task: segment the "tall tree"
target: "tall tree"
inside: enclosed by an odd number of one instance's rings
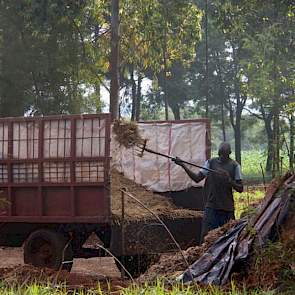
[[[112,0],[111,5],[111,55],[110,59],[111,77],[110,100],[110,112],[113,119],[117,119],[119,114],[119,0]]]
[[[247,8],[253,12],[253,7],[258,8],[252,16],[252,23],[255,23],[255,31],[249,29],[245,42],[249,55],[248,59],[243,61],[243,66],[249,81],[248,86],[248,92],[251,97],[255,111],[255,117],[259,111],[265,124],[265,128],[268,140],[268,155],[266,169],[268,173],[272,172],[274,175],[280,171],[280,151],[281,145],[280,116],[283,115],[284,106],[293,99],[292,92],[294,88],[294,74],[292,70],[294,66],[294,62],[292,46],[294,42],[294,17],[292,17],[292,5],[287,1],[273,1],[270,6],[270,3],[256,1],[252,1],[247,5],[252,5]]]
[[[129,1],[125,0],[122,4],[121,29],[121,39],[122,65],[127,64],[132,65],[137,76],[140,77],[148,72],[148,76],[153,79],[159,76],[162,81],[161,86],[163,93],[163,99],[167,115],[167,109],[169,102],[169,95],[167,95],[167,87],[171,68],[174,62],[185,65],[190,63],[194,59],[195,53],[195,48],[200,39],[200,32],[201,12],[192,1],[187,1],[155,0],[147,2],[142,0],[138,1]]]
[[[0,12],[1,16],[0,27],[3,39],[1,49],[1,79],[0,92],[1,102],[0,107],[2,116],[13,115],[22,115],[26,112],[44,114],[79,112],[79,107],[83,91],[80,87],[79,75],[80,59],[79,39],[71,20],[80,16],[82,4],[65,5],[59,1],[14,1],[0,1]]]

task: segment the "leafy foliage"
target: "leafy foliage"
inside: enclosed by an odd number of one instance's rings
[[[243,1],[226,0],[208,1],[208,69],[206,65],[205,1],[160,0],[142,1],[120,0],[120,59],[121,115],[131,114],[133,119],[154,119],[163,118],[165,102],[170,106],[169,113],[176,119],[201,117],[205,115],[207,101],[209,105],[209,117],[219,131],[218,140],[234,140],[236,159],[241,161],[241,147],[263,141],[268,150],[266,165],[269,172],[274,161],[279,162],[279,151],[287,141],[291,168],[294,161],[294,83],[294,3],[284,0],[270,2],[257,0]],[[66,113],[101,112],[106,106],[101,91],[102,87],[110,93],[110,41],[111,6],[108,0],[80,1],[10,0],[0,3],[0,116],[39,115]],[[260,131],[258,140],[248,132],[255,125]],[[152,86],[147,89],[147,79]],[[264,124],[263,130],[259,121]]]

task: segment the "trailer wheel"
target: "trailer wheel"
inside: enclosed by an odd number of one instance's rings
[[[160,257],[159,255],[147,255],[141,254],[143,255],[125,256],[120,256],[116,258],[123,264],[126,269],[131,275],[134,278],[136,278],[147,271],[149,267],[158,261]],[[120,271],[122,270],[122,266],[116,261],[115,262],[117,266]]]
[[[24,247],[24,262],[27,264],[31,264],[37,267],[44,267],[53,269],[57,270],[61,269],[69,271],[71,270],[73,262],[73,253],[71,245],[67,245],[67,240],[64,235],[50,230],[41,229],[31,233],[25,242]]]

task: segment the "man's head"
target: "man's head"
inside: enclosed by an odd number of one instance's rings
[[[219,147],[218,152],[218,154],[221,160],[224,161],[228,159],[229,159],[229,155],[231,154],[231,148],[230,144],[226,142],[222,142]]]

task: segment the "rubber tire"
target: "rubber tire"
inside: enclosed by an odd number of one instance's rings
[[[160,256],[158,255],[149,255],[141,254],[143,255],[126,256],[122,256],[116,257],[124,266],[133,278],[136,278],[147,271],[150,266],[154,264],[159,260]],[[120,271],[122,270],[122,266],[115,260],[116,265]],[[127,273],[126,275],[125,273],[126,277],[128,277]]]
[[[60,233],[51,230],[43,229],[32,232],[25,242],[24,247],[24,263],[34,265],[32,266],[50,268],[56,270],[60,269],[70,271],[72,267],[73,263],[73,253],[72,246],[68,245],[64,251],[64,249],[67,244],[67,240],[65,236]],[[64,252],[64,261],[71,261],[68,263],[62,264],[63,260],[63,250]],[[41,252],[43,249],[43,253]]]

